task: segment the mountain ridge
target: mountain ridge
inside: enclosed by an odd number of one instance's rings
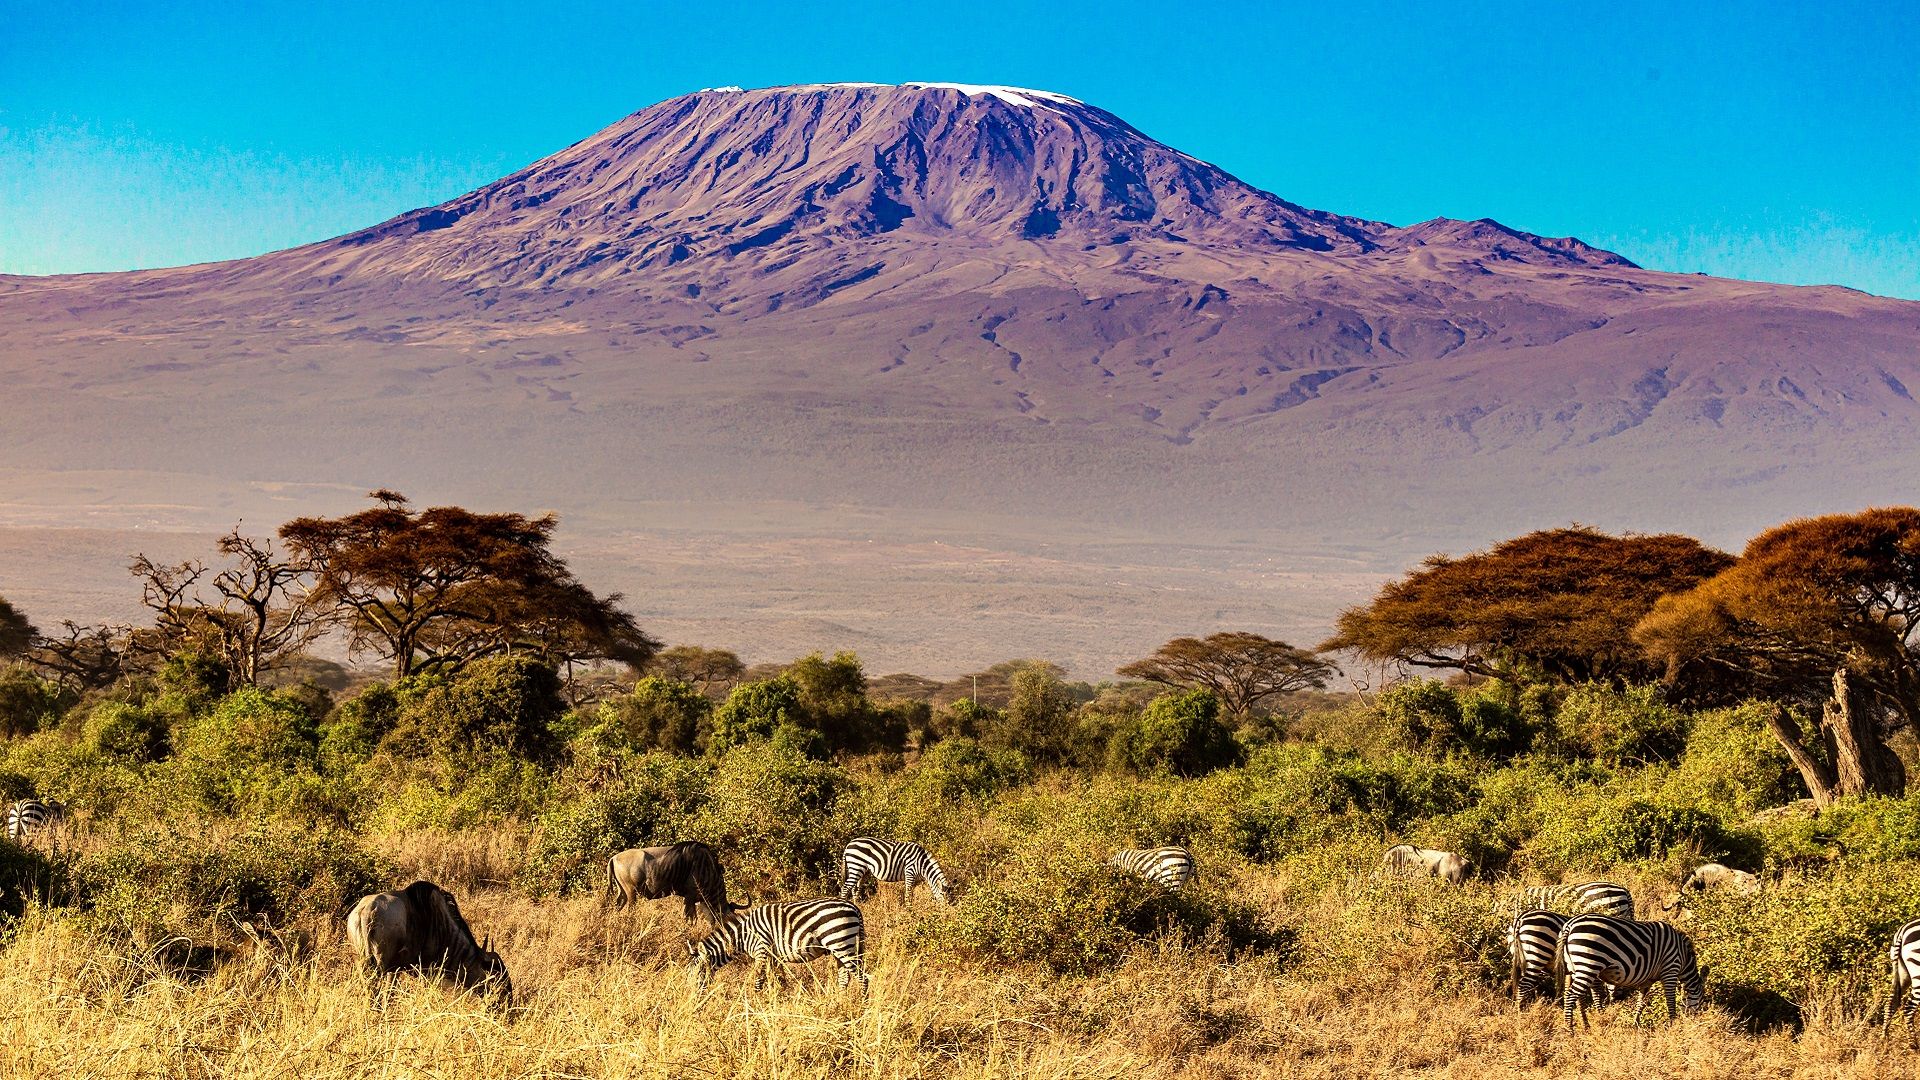
[[[686,94],[647,108],[475,191],[341,237],[237,261],[120,274],[0,279],[0,485],[0,525],[76,518],[99,528],[225,528],[234,517],[345,509],[366,489],[395,486],[422,500],[547,507],[599,539],[662,526],[701,535],[871,540],[1017,542],[1023,553],[1075,549],[1091,581],[1110,539],[1208,564],[1204,581],[1128,570],[1126,577],[1237,596],[1287,553],[1377,573],[1435,550],[1465,550],[1544,523],[1691,532],[1726,545],[1784,516],[1914,498],[1906,449],[1920,429],[1920,302],[1652,271],[1571,238],[1538,237],[1487,219],[1392,225],[1299,206],[1159,142],[1093,105],[1020,88],[857,85]],[[1195,627],[1153,624],[1145,601],[1115,650],[1134,651]],[[704,605],[680,562],[646,571],[687,610]],[[881,558],[847,580],[910,605]],[[1294,637],[1307,638],[1332,615],[1279,600]],[[1100,611],[1096,592],[1077,586],[1070,609]]]

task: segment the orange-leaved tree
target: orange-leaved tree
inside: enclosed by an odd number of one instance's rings
[[[1736,564],[1688,591],[1661,600],[1635,631],[1636,640],[1665,665],[1668,684],[1696,700],[1766,697],[1821,707],[1817,729],[1807,733],[1785,708],[1775,710],[1768,723],[1822,805],[1839,796],[1866,793],[1901,794],[1905,769],[1886,741],[1892,730],[1920,722],[1920,509],[1900,506],[1797,520],[1770,529],[1751,541]]]
[[[1657,678],[1662,668],[1633,641],[1633,629],[1663,595],[1690,588],[1732,565],[1733,557],[1679,534],[1613,536],[1581,525],[1533,532],[1465,557],[1433,556],[1403,578],[1384,587],[1372,601],[1341,613],[1335,635],[1320,646],[1321,651],[1352,651],[1369,660],[1457,670],[1493,678],[1527,668],[1566,682],[1601,681],[1619,683]]]

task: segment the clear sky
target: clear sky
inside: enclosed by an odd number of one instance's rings
[[[1303,205],[1401,223],[1435,216],[1490,217],[1536,233],[1579,236],[1654,267],[1799,283],[1833,283],[1920,299],[1920,11],[1911,3],[1335,3],[751,3],[413,4],[396,0],[202,5],[5,0],[0,5],[0,272],[45,273],[158,266],[241,256],[329,237],[469,190],[656,101],[705,86],[837,81],[1000,83],[1057,90],[1111,110],[1151,135]]]

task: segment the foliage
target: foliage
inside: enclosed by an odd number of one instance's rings
[[[713,714],[711,737],[707,752],[715,757],[755,741],[771,740],[777,730],[789,730],[789,742],[805,742],[806,736],[798,732],[805,718],[799,686],[792,680],[783,676],[774,679],[745,683],[735,688]]]
[[[403,758],[432,757],[447,763],[461,762],[497,753],[542,764],[554,761],[560,748],[554,727],[565,711],[558,677],[552,668],[531,656],[509,655],[478,661],[452,675],[418,683],[405,694],[391,730],[381,739],[381,749]]]
[[[1664,702],[1656,686],[1637,686],[1618,691],[1598,684],[1586,684],[1569,690],[1561,702],[1556,715],[1557,734],[1567,748],[1610,766],[1651,763],[1675,758],[1687,744],[1689,717]]]
[[[520,883],[535,896],[603,887],[606,859],[627,848],[666,844],[696,837],[686,826],[693,813],[706,799],[712,771],[705,764],[655,752],[625,759],[617,784],[558,803],[540,816],[533,844],[519,876]]]
[[[705,695],[711,698],[725,693],[740,681],[747,668],[733,651],[689,645],[677,645],[659,651],[645,665],[647,673],[669,680],[693,684]]]
[[[1342,612],[1335,635],[1320,646],[1322,650],[1351,650],[1371,660],[1456,669],[1496,678],[1517,666],[1535,668],[1561,681],[1650,681],[1661,673],[1634,642],[1633,629],[1663,595],[1693,586],[1731,565],[1732,557],[1678,535],[1610,535],[1582,527],[1537,531],[1460,559],[1436,554],[1406,577],[1385,587],[1371,603]]]
[[[712,702],[694,684],[651,674],[639,680],[632,692],[602,703],[595,714],[596,723],[581,737],[604,746],[627,750],[656,750],[684,755],[695,754],[706,734],[704,730],[713,711]]]
[[[1010,698],[1004,710],[982,729],[981,741],[992,747],[1019,752],[1036,762],[1057,763],[1066,758],[1072,746],[1074,700],[1065,683],[1052,671],[1038,667],[1030,667],[1016,673],[1011,680]]]
[[[1240,757],[1240,748],[1220,717],[1220,703],[1211,690],[1198,689],[1180,693],[1169,693],[1156,698],[1133,723],[1116,734],[1112,745],[1113,763],[1140,773],[1167,772],[1183,776],[1197,776],[1232,764]]]
[[[1873,999],[1883,988],[1887,971],[1886,948],[1894,929],[1920,914],[1920,862],[1909,860],[1853,866],[1818,878],[1794,877],[1768,886],[1752,896],[1704,893],[1694,906],[1690,929],[1714,986],[1775,993],[1802,1007],[1829,997],[1858,1002]]]
[[[0,738],[15,738],[34,733],[57,723],[62,713],[75,702],[77,695],[53,680],[46,678],[25,665],[14,664],[0,667]]]
[[[771,740],[738,745],[719,756],[708,788],[709,797],[689,822],[689,834],[729,853],[727,869],[749,888],[826,892],[835,876],[834,865],[841,845],[852,837],[830,823],[838,800],[851,784],[843,769],[813,759],[796,749]]]
[[[17,656],[25,653],[31,648],[39,632],[25,615],[4,598],[0,596],[0,658]]]

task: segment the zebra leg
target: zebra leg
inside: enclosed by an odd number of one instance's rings
[[[1569,978],[1562,996],[1562,1006],[1569,1033],[1576,1033],[1575,1014],[1578,1009],[1582,1022],[1586,1021],[1586,999],[1587,989],[1576,976]]]
[[[1678,981],[1677,976],[1663,981],[1663,986],[1667,1009],[1667,1023],[1672,1024],[1678,1017],[1678,1008],[1677,995]]]
[[[861,869],[849,866],[844,873],[840,897],[843,901],[856,902],[864,874]]]

